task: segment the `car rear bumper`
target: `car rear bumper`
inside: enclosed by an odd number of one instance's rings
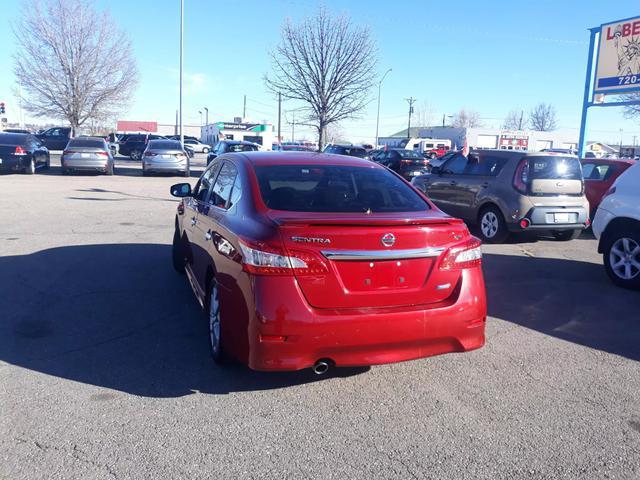
[[[109,164],[109,160],[107,159],[87,158],[89,159],[63,159],[61,162],[61,167],[65,169],[84,170],[105,170]]]
[[[588,227],[589,223],[589,208],[588,203],[586,205],[576,206],[548,206],[531,208],[524,217],[515,219],[517,220],[508,224],[509,231],[540,230],[552,231],[583,229]],[[525,228],[520,225],[520,221],[525,219],[531,223]]]
[[[273,279],[256,278],[256,300],[261,299],[256,305],[257,314],[249,329],[249,367],[256,370],[297,370],[311,367],[318,359],[328,359],[337,366],[363,366],[404,361],[446,353],[467,351],[483,347],[485,340],[486,306],[485,289],[481,268],[463,270],[459,284],[448,300],[430,308],[421,306],[381,309],[322,310],[309,307],[294,281],[287,282],[281,278],[267,290],[277,291],[278,295],[260,295],[265,283]],[[297,306],[289,301],[285,304],[282,299],[297,299]]]
[[[181,163],[177,162],[143,162],[143,170],[147,172],[186,172],[188,167],[186,162]]]

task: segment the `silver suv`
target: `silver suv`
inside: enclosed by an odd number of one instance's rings
[[[439,167],[434,167],[429,174],[414,178],[412,184],[424,192],[442,210],[452,216],[461,218],[470,223],[479,225],[479,232],[484,242],[501,243],[513,232],[533,230],[552,234],[557,240],[570,240],[578,237],[589,224],[589,204],[584,193],[584,183],[581,165],[576,156],[556,153],[501,150],[480,150],[472,152],[466,157],[461,154],[453,155]]]

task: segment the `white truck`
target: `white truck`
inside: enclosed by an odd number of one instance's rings
[[[443,155],[451,149],[451,141],[447,139],[423,138],[389,137],[380,137],[378,141],[379,145],[391,148],[402,148],[417,151],[428,158],[435,158]]]

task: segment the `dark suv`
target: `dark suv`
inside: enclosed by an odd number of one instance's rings
[[[50,150],[64,150],[67,144],[72,137],[72,129],[69,127],[54,127],[48,129],[41,133],[36,135],[39,141]]]
[[[580,162],[576,156],[553,153],[499,150],[480,150],[472,152],[467,156],[457,153],[451,156],[440,167],[432,167],[431,174],[415,177],[412,184],[424,192],[441,209],[450,215],[480,226],[479,232],[484,241],[492,243],[502,243],[511,232],[533,230],[551,233],[557,240],[569,240],[577,237],[589,224],[589,204],[585,196],[583,174]]]
[[[152,134],[134,134],[128,136],[125,142],[119,144],[119,155],[128,156],[133,160],[141,160],[143,152],[146,148],[147,144],[150,140],[165,139],[163,136]]]
[[[390,169],[410,181],[415,177],[429,172],[429,160],[419,153],[413,150],[401,149],[389,149],[376,155],[374,160]]]

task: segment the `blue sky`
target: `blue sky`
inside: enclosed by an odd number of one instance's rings
[[[378,47],[378,68],[381,73],[392,68],[383,85],[380,130],[381,137],[406,128],[407,105],[404,99],[410,96],[417,98],[417,108],[430,113],[433,123],[441,122],[442,114],[452,114],[464,107],[480,112],[486,126],[497,126],[511,109],[528,109],[542,101],[553,104],[557,110],[559,127],[578,128],[583,91],[588,42],[588,28],[607,22],[640,14],[637,0],[622,0],[607,3],[590,0],[556,0],[479,2],[467,0],[440,2],[426,0],[366,1],[362,0],[336,1],[327,0],[322,3],[333,13],[349,13],[353,22],[369,26]],[[185,0],[185,121],[194,125],[200,122],[199,110],[208,106],[210,120],[228,120],[242,113],[243,95],[247,94],[247,117],[252,120],[276,122],[276,101],[264,88],[263,75],[269,71],[268,51],[278,43],[281,23],[288,17],[295,21],[316,11],[320,3],[314,0],[268,0],[261,2],[237,1]],[[178,78],[179,0],[96,0],[98,8],[108,8],[121,26],[131,37],[140,72],[140,86],[123,118],[173,123],[178,100]],[[12,106],[14,81],[11,69],[14,44],[11,26],[20,13],[21,0],[2,0],[0,23],[0,63],[5,66],[0,77],[0,98]],[[590,112],[590,138],[618,142],[622,127],[625,142],[631,142],[631,135],[640,136],[640,122],[625,121],[619,108],[600,108]],[[376,92],[372,91],[371,102],[361,119],[342,124],[343,133],[354,142],[371,141],[375,134]],[[292,102],[284,102],[285,111],[296,108]],[[283,132],[290,132],[290,126],[283,126]]]

